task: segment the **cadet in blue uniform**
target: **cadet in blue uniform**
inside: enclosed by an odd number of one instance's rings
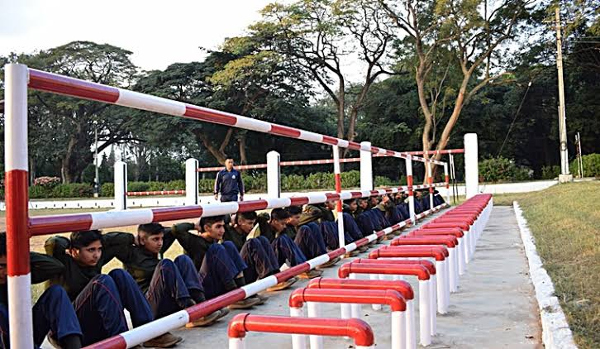
[[[226,168],[218,172],[215,180],[214,193],[216,201],[220,192],[221,196],[221,202],[238,201],[238,194],[240,201],[243,201],[244,190],[244,186],[241,173],[233,168],[234,162],[232,158],[227,158],[225,164]]]

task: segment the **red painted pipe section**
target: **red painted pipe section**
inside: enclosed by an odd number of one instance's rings
[[[460,228],[464,231],[468,231],[470,229],[470,225],[468,223],[452,222],[433,222],[431,223],[427,223],[426,226],[428,228],[456,228],[456,227]]]
[[[293,308],[302,308],[305,302],[340,303],[369,304],[386,304],[390,306],[393,311],[406,311],[406,303],[404,298],[401,293],[395,290],[379,290],[365,289],[361,290],[351,289],[337,289],[315,288],[301,288],[293,291],[289,298],[289,306]]]
[[[435,258],[436,261],[444,261],[449,255],[448,250],[442,246],[410,246],[412,247],[404,246],[392,246],[394,247],[381,248],[377,250],[373,251],[369,254],[369,259],[387,258],[404,257],[424,257]]]
[[[343,278],[347,278],[351,273],[360,274],[378,274],[401,275],[412,275],[417,276],[419,280],[430,280],[430,274],[425,266],[421,265],[405,265],[383,264],[352,263],[347,263],[338,268],[338,277]]]
[[[365,322],[359,319],[310,318],[296,317],[271,316],[253,315],[247,313],[242,313],[233,317],[228,326],[228,334],[229,338],[244,338],[247,332],[258,332],[313,335],[347,337],[353,338],[356,346],[370,347],[374,345],[374,335],[370,326]]]
[[[326,289],[342,289],[365,290],[394,290],[398,292],[403,296],[405,300],[410,300],[414,299],[414,292],[411,285],[408,282],[399,280],[395,281],[383,280],[371,280],[349,279],[339,279],[318,277],[309,281],[307,288]]]
[[[392,240],[390,244],[392,246],[399,246],[422,245],[444,245],[449,248],[453,248],[457,246],[459,242],[457,238],[453,236],[442,236],[420,236],[410,237],[402,236]]]
[[[386,259],[377,259],[359,258],[352,261],[352,263],[377,264],[382,264],[405,265],[421,265],[427,268],[427,269],[431,276],[436,274],[436,270],[435,265],[432,261],[426,260],[408,260]]]
[[[428,228],[424,227],[410,232],[406,234],[406,236],[423,235],[451,235],[455,236],[459,238],[464,236],[463,230],[459,228]]]

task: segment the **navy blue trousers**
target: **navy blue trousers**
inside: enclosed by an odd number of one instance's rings
[[[238,194],[234,194],[232,195],[221,195],[220,201],[223,202],[237,202],[238,200]]]
[[[81,328],[73,307],[64,289],[57,285],[53,285],[44,292],[32,308],[34,345],[38,348],[44,340],[46,335],[51,331],[52,335],[59,340],[68,335],[78,335],[82,336]],[[10,348],[9,341],[9,328],[8,324],[9,320],[8,308],[6,304],[0,303],[0,348]]]
[[[364,237],[361,231],[353,217],[349,214],[347,213],[343,213],[344,228],[345,228],[347,234],[349,234],[353,241],[356,241]]]
[[[199,275],[190,257],[186,255],[181,255],[176,258],[174,262],[169,259],[164,259],[159,262],[155,270],[148,290],[146,294],[147,299],[155,319],[163,317],[185,308],[186,303],[191,299],[190,290],[196,290],[203,291]]]
[[[253,238],[246,241],[241,249],[240,254],[247,267],[244,271],[244,275],[246,283],[250,283],[273,274],[277,272],[279,269],[278,261],[276,255],[267,238],[263,236],[258,236],[257,238]]]
[[[199,274],[205,291],[205,295],[207,299],[213,298],[223,294],[227,291],[225,285],[229,282],[235,279],[237,275],[244,271],[247,267],[234,244],[230,241],[225,241],[221,244],[212,244],[206,252]]]
[[[312,259],[327,252],[325,243],[322,235],[320,232],[320,228],[317,223],[311,222],[298,228],[298,232],[295,238],[294,242],[299,248],[307,259]]]
[[[286,263],[291,267],[298,265],[307,261],[307,258],[299,247],[289,236],[282,234],[275,239],[271,244],[277,257],[277,262],[279,267]]]
[[[123,310],[127,309],[131,315],[132,323],[134,327],[140,326],[153,320],[153,315],[150,307],[142,292],[129,273],[121,269],[114,269],[107,275],[101,274],[94,277],[76,298],[73,304],[83,333],[82,345],[88,345],[118,334],[128,330],[127,324]]]
[[[321,233],[323,234],[324,240],[327,246],[330,250],[334,250],[340,247],[339,244],[338,227],[336,221],[325,221],[321,223]],[[344,233],[344,239],[346,244],[354,242],[354,240],[346,230]]]

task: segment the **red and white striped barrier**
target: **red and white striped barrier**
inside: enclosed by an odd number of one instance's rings
[[[343,303],[366,304],[385,304],[390,306],[392,318],[391,321],[391,332],[392,349],[405,349],[406,345],[407,321],[406,316],[407,304],[402,294],[395,290],[381,290],[331,289],[303,288],[294,290],[289,298],[290,315],[293,317],[304,317],[303,305],[308,302],[308,312],[306,316],[316,318],[321,316],[319,303]],[[293,343],[293,349],[298,349],[305,348],[306,344],[306,337],[297,335],[292,337]],[[323,341],[322,336],[310,336],[310,345],[311,349],[323,349]]]
[[[169,195],[185,195],[187,191],[183,190],[167,190],[165,191],[151,191],[131,192],[127,192],[126,195],[129,196],[148,196]]]
[[[364,321],[357,319],[306,318],[295,318],[279,316],[270,316],[252,315],[247,313],[243,313],[235,316],[230,322],[228,327],[229,349],[246,349],[244,338],[247,332],[261,332],[274,333],[327,336],[348,337],[353,339],[356,349],[374,349],[374,336],[371,327]]]
[[[154,321],[87,347],[89,349],[124,349],[140,344],[159,335],[183,326],[187,323],[203,317],[217,310],[262,291],[292,277],[308,271],[333,259],[350,252],[398,229],[408,226],[411,221],[407,220],[367,236],[346,246],[314,258],[304,263],[288,269],[275,275],[270,276],[194,306]],[[444,204],[422,213],[423,218],[449,206]]]
[[[309,204],[322,203],[329,200],[345,200],[355,198],[383,195],[406,191],[408,187],[395,187],[368,191],[346,191],[339,193],[308,193],[304,196],[275,198],[238,202],[227,202],[202,205],[160,208],[137,209],[124,211],[112,211],[50,216],[29,217],[29,231],[32,236],[79,230],[100,229],[167,221],[220,215],[244,212]]]

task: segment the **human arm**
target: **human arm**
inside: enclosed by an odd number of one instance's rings
[[[244,193],[245,193],[244,188],[245,190],[244,185],[241,173],[238,172],[237,180],[238,182],[239,193],[240,197],[240,201],[243,201]]]
[[[132,250],[135,243],[135,237],[132,233],[118,232],[110,232],[103,235],[103,248],[102,265],[106,264],[114,258],[116,258],[123,263],[127,263],[130,261],[132,254]]]
[[[193,239],[193,235],[189,233],[189,231],[195,229],[195,225],[192,223],[180,223],[175,225],[171,228],[170,232],[183,248],[184,250],[188,251],[192,248],[194,243]]]
[[[48,255],[34,252],[30,252],[31,281],[32,284],[40,283],[61,275],[65,272],[65,266],[59,260]]]
[[[220,192],[221,186],[222,177],[221,176],[221,172],[219,171],[216,176],[215,181],[214,188],[214,192],[215,200],[218,200],[218,193]]]
[[[61,236],[54,236],[47,239],[44,246],[45,251],[47,255],[53,257],[58,260],[64,263],[65,258],[70,258],[67,252],[70,248],[70,241],[68,238]]]

